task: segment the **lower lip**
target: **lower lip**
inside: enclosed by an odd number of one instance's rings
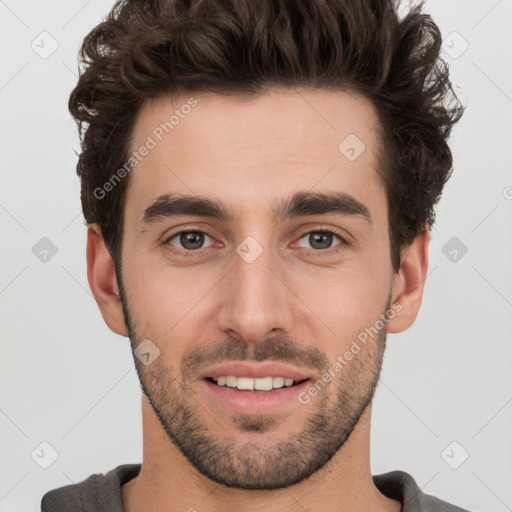
[[[238,414],[261,415],[272,413],[278,411],[294,400],[298,401],[298,395],[308,387],[309,383],[309,379],[293,386],[279,388],[271,391],[263,392],[238,391],[234,388],[219,385],[202,378],[202,384],[207,392],[222,406]]]

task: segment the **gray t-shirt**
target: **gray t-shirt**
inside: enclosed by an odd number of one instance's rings
[[[123,512],[122,495],[122,486],[139,474],[142,464],[123,464],[105,474],[93,474],[80,483],[67,485],[48,492],[42,497],[41,512]],[[402,502],[402,512],[468,512],[468,511],[445,502],[429,495],[424,494],[410,475],[401,471],[394,471],[389,473],[373,476],[374,483],[379,490],[384,495]]]

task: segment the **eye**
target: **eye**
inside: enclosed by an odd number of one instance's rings
[[[306,247],[301,242],[304,238],[306,244],[310,244],[312,248],[318,251],[324,251],[332,248],[333,239],[337,238],[341,241],[333,247],[337,250],[348,244],[345,239],[338,234],[333,230],[327,228],[323,228],[320,230],[310,231],[302,235],[299,241],[299,246]]]
[[[187,231],[181,231],[172,235],[165,240],[163,244],[170,244],[171,246],[176,247],[172,241],[172,240],[177,239],[177,242],[182,245],[177,247],[179,249],[189,251],[195,251],[204,248],[203,246],[205,239],[205,237],[213,241],[213,238],[206,233],[202,231],[196,230],[191,230]]]
[[[215,239],[203,231],[195,229],[193,230],[185,230],[175,233],[168,237],[163,241],[163,245],[170,251],[186,256],[192,256],[202,249],[206,249],[214,245]],[[298,241],[298,246],[307,248],[309,243],[311,248],[310,252],[317,254],[322,252],[335,253],[346,248],[349,244],[345,239],[334,230],[326,228],[305,232]],[[333,246],[333,242],[336,237],[340,241]],[[210,245],[205,245],[206,239],[210,239]]]

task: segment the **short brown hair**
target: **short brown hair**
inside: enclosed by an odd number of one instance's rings
[[[116,267],[121,263],[123,212],[129,176],[117,184],[105,198],[98,199],[94,192],[127,162],[135,119],[145,101],[168,94],[211,92],[222,94],[255,95],[275,86],[312,88],[360,93],[373,102],[379,117],[382,148],[379,172],[387,192],[392,265],[395,272],[400,268],[400,251],[434,223],[434,208],[452,171],[452,156],[447,141],[452,127],[464,111],[453,90],[446,62],[440,57],[442,40],[439,29],[418,3],[400,20],[398,0],[121,0],[116,2],[107,17],[86,36],[80,50],[80,78],[69,99],[69,110],[77,122],[81,141],[77,172],[81,180],[81,201],[86,224],[98,223]]]

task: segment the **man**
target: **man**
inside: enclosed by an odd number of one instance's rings
[[[80,54],[85,65],[69,103],[83,138],[78,170],[82,185],[82,205],[88,225],[88,280],[105,322],[113,332],[130,338],[143,394],[143,464],[124,464],[107,473],[47,493],[42,499],[42,511],[247,511],[463,511],[422,492],[409,474],[398,471],[371,477],[369,458],[371,402],[381,370],[387,332],[400,333],[412,325],[420,307],[428,263],[429,232],[442,189],[451,172],[452,156],[446,140],[462,111],[453,93],[446,66],[439,57],[441,38],[437,25],[416,6],[400,21],[392,0],[298,0],[164,1],[136,0],[117,3],[107,18],[86,37]]]

